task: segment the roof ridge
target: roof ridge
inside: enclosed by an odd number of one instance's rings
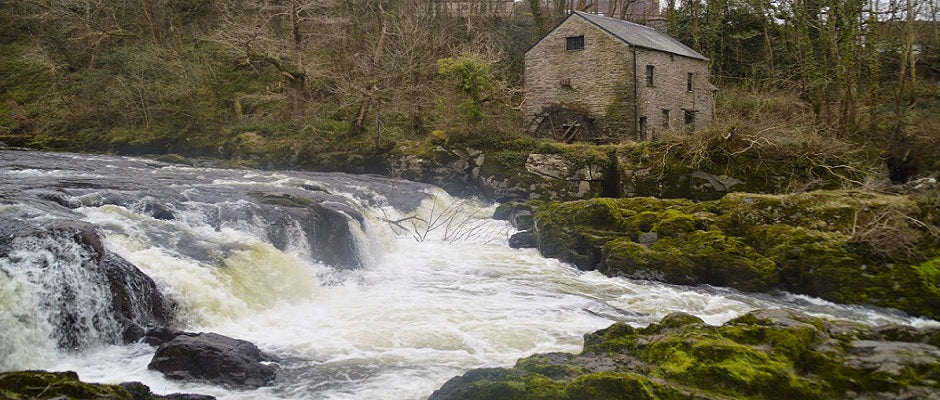
[[[695,59],[708,60],[705,56],[666,33],[645,25],[611,17],[605,15],[589,13],[581,11],[575,11],[570,15],[577,15],[617,38],[632,46],[642,47]]]
[[[605,15],[602,13],[591,13],[583,11],[574,11],[574,13],[587,16],[594,17],[603,18],[614,22],[632,25],[638,27],[654,31],[660,34],[664,34],[662,32],[656,29],[646,25],[622,19],[612,17]]]

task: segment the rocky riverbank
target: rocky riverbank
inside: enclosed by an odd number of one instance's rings
[[[828,321],[788,310],[762,310],[749,313],[719,326],[706,325],[699,318],[686,314],[672,314],[645,328],[636,328],[620,323],[585,336],[584,350],[579,354],[556,353],[536,355],[519,360],[514,367],[477,369],[450,380],[431,396],[430,400],[569,399],[821,399],[846,398],[869,399],[929,399],[940,390],[940,332],[936,329],[917,329],[894,326],[869,327],[848,322]]]
[[[654,280],[677,284],[704,284],[733,287],[745,291],[785,290],[843,303],[869,304],[900,309],[911,314],[935,318],[940,317],[940,207],[936,188],[908,195],[891,195],[857,191],[820,191],[791,195],[729,194],[720,200],[699,202],[681,199],[669,200],[651,198],[597,199],[567,202],[531,203],[504,206],[498,213],[507,218],[534,210],[534,228],[527,233],[544,256],[571,262],[585,270],[597,269],[608,275]]]
[[[401,146],[378,158],[363,158],[357,172],[371,172],[438,185],[457,195],[479,195],[495,201],[551,200],[563,201],[601,197],[635,197],[682,198],[698,200],[713,200],[731,192],[781,193],[795,190],[836,189],[849,182],[859,182],[866,175],[876,173],[877,165],[858,155],[840,161],[825,152],[797,158],[788,156],[799,153],[804,149],[778,149],[775,155],[758,154],[758,150],[743,148],[741,155],[717,154],[704,161],[686,145],[662,142],[647,142],[605,146],[518,141],[506,143],[497,148],[483,149],[447,145]],[[310,162],[313,168],[330,168],[332,163],[322,160]],[[346,163],[336,166],[345,171],[357,163]],[[744,145],[734,143],[726,145],[734,149]]]

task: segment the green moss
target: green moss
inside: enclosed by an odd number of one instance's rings
[[[124,389],[118,386],[112,385],[92,384],[81,382],[77,374],[73,372],[21,371],[23,372],[12,372],[0,373],[0,391],[6,398],[19,399],[96,399],[133,400],[132,395]]]
[[[777,284],[777,267],[771,260],[760,254],[740,238],[726,236],[717,231],[695,231],[681,237],[660,239],[650,247],[658,251],[678,252],[691,260],[696,265],[697,279],[702,282],[714,285],[734,287],[746,291],[756,291],[767,290]]]
[[[692,325],[704,325],[704,321],[700,318],[690,314],[679,312],[670,314],[665,317],[657,324],[651,324],[651,326],[655,325],[661,327],[669,329],[674,328],[684,327]]]
[[[566,399],[624,399],[647,400],[681,399],[687,397],[678,390],[655,382],[645,376],[633,373],[599,372],[582,376],[569,383],[565,388]]]
[[[600,270],[609,275],[622,275],[637,279],[647,279],[668,282],[676,284],[694,284],[700,282],[698,277],[702,274],[701,267],[679,249],[665,246],[661,249],[653,249],[634,242],[627,238],[617,238],[606,243],[602,249]]]
[[[745,394],[763,398],[787,399],[794,398],[825,398],[819,392],[816,384],[798,376],[795,362],[801,354],[795,354],[793,359],[787,351],[777,352],[777,343],[759,335],[744,335],[751,343],[737,339],[741,332],[732,327],[723,326],[718,328],[707,327],[682,330],[658,340],[654,340],[641,350],[645,361],[658,366],[653,374],[726,395]],[[788,336],[782,329],[778,329],[780,338]],[[808,348],[804,347],[800,350],[805,353]]]
[[[940,254],[938,256],[919,264],[910,266],[913,271],[919,278],[919,280],[923,282],[925,286],[940,287]]]
[[[536,355],[518,360],[514,368],[528,373],[541,375],[553,379],[569,379],[585,373],[585,369],[570,365],[570,361],[573,355],[565,353],[552,353]]]
[[[585,335],[584,346],[585,352],[596,352],[600,353],[613,352],[620,352],[633,347],[638,335],[638,330],[625,323],[616,323],[607,328]]]
[[[575,169],[579,169],[588,166],[605,166],[609,161],[608,153],[617,149],[613,146],[598,146],[582,144],[568,144],[553,142],[543,142],[537,147],[536,152],[544,154],[552,154],[559,155],[572,163]]]
[[[697,226],[701,226],[695,218],[690,214],[672,209],[666,211],[659,216],[652,227],[652,231],[656,232],[661,237],[674,236],[678,236],[695,231]]]
[[[672,314],[645,328],[636,329],[620,322],[585,336],[585,349],[580,355],[544,354],[521,360],[511,370],[472,372],[448,382],[445,388],[459,396],[441,397],[432,396],[432,400],[503,398],[541,399],[689,399],[824,399],[857,397],[864,398],[889,394],[904,394],[911,387],[914,393],[926,393],[937,388],[936,380],[940,375],[940,361],[923,361],[922,356],[906,355],[903,350],[887,358],[900,365],[898,369],[882,369],[875,365],[857,362],[869,356],[852,350],[854,337],[836,337],[828,331],[829,323],[818,318],[788,310],[758,310],[734,319],[721,326],[711,326],[688,314]],[[870,327],[858,325],[858,336],[877,337]],[[918,340],[916,336],[912,339],[892,336],[886,340]],[[898,342],[886,342],[886,349],[896,348]]]
[[[720,200],[695,203],[687,200],[667,200],[650,198],[596,199],[564,203],[547,203],[536,216],[536,234],[543,255],[572,262],[584,269],[599,268],[603,273],[682,284],[708,284],[733,287],[747,291],[761,291],[777,288],[839,302],[871,304],[898,308],[914,314],[932,317],[940,315],[939,275],[937,264],[919,255],[934,251],[938,247],[935,223],[940,203],[931,199],[851,191],[821,191],[793,195],[731,194]]]
[[[615,237],[624,229],[624,212],[612,199],[593,199],[589,200],[561,203],[550,203],[538,208],[534,216],[537,232],[538,247],[544,256],[557,258],[574,263],[585,269],[591,269],[599,263],[601,246]]]
[[[523,168],[530,153],[510,150],[499,150],[493,154],[495,160],[505,168],[509,169],[512,168]]]

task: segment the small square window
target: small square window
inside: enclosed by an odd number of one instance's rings
[[[654,68],[656,68],[652,65],[647,65],[646,68],[646,78],[647,86],[651,86],[650,87],[654,86]]]
[[[662,127],[666,129],[670,128],[670,110],[668,109],[663,109],[662,112]]]
[[[693,90],[693,86],[694,74],[692,73],[688,73],[687,76],[687,90],[688,92],[692,92]]]
[[[584,49],[584,36],[566,37],[566,50],[580,50]]]

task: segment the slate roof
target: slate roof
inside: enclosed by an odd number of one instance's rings
[[[618,38],[631,45],[670,53],[695,59],[707,60],[706,57],[671,37],[653,28],[622,20],[599,15],[576,11],[575,14],[581,17]]]

